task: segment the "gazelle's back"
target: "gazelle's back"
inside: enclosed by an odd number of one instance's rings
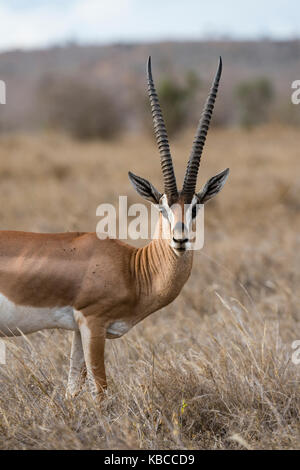
[[[112,251],[120,266],[114,266],[115,273],[111,282],[117,278],[118,271],[122,270],[122,262],[124,246],[113,240],[99,240],[95,233],[85,233],[75,232],[52,234],[44,234],[14,231],[0,231],[0,293],[17,304],[31,306],[48,307],[73,305],[80,301],[80,294],[84,284],[98,282],[102,272],[106,274],[109,283],[108,269],[111,262]],[[101,290],[100,284],[97,292]]]
[[[85,234],[72,233],[60,234],[41,234],[24,232],[10,231],[8,232],[0,232],[0,292],[15,303],[21,305],[46,307],[70,305],[73,300],[82,275],[79,268],[80,264],[80,258],[86,256],[82,249],[78,250],[79,241]],[[75,271],[74,265],[78,266]]]
[[[123,286],[122,292],[129,292],[130,282],[128,278],[129,272],[125,268],[131,255],[133,248],[116,240],[98,240],[96,233],[73,233],[43,234],[13,231],[0,231],[0,336],[13,334],[28,333],[45,328],[56,328],[77,329],[73,314],[73,309],[78,310],[85,308],[96,308],[100,304],[105,304],[109,307],[120,301],[119,297],[120,287]],[[114,266],[111,265],[113,255],[115,262]]]

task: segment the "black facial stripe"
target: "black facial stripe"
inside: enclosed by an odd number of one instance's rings
[[[192,218],[195,218],[197,213],[197,204],[195,204],[192,208]]]

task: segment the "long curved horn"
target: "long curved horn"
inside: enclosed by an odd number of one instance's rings
[[[154,84],[152,76],[151,63],[151,58],[149,55],[147,66],[148,96],[149,95],[153,121],[156,139],[160,154],[161,164],[164,180],[164,191],[168,198],[176,197],[178,194],[175,175],[169,145],[166,129]]]
[[[220,56],[218,67],[212,86],[201,115],[195,137],[193,143],[192,149],[188,163],[185,175],[182,192],[189,197],[192,197],[195,192],[196,187],[196,183],[201,157],[213,111],[219,83],[222,71],[222,60]]]

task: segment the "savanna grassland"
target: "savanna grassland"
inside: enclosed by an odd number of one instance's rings
[[[100,449],[104,448],[187,449],[294,449],[300,447],[300,366],[292,362],[292,342],[300,338],[300,179],[299,130],[272,125],[250,131],[214,129],[210,132],[199,175],[199,187],[211,176],[229,166],[231,173],[223,191],[205,208],[205,246],[196,253],[191,277],[174,303],[149,317],[120,339],[107,341],[106,354],[108,393],[101,407],[97,409],[86,389],[73,401],[64,399],[72,334],[66,331],[44,331],[21,338],[7,340],[7,364],[0,367],[0,449]],[[119,194],[129,195],[129,203],[141,202],[128,181],[127,171],[131,170],[151,180],[158,188],[162,187],[158,153],[150,137],[126,136],[113,143],[94,142],[78,143],[60,134],[2,136],[0,144],[0,228],[49,232],[75,230],[94,231],[97,223],[96,208],[101,202],[117,203]],[[182,179],[192,140],[192,132],[186,132],[172,144],[178,181]]]

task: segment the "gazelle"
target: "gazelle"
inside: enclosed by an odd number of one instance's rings
[[[164,183],[164,194],[160,193],[150,182],[129,172],[129,178],[139,195],[158,206],[160,212],[155,236],[149,244],[142,248],[135,248],[116,239],[99,239],[95,233],[69,233],[45,234],[11,231],[0,231],[0,336],[11,336],[31,333],[43,329],[60,328],[74,331],[73,336],[67,392],[67,396],[73,397],[80,391],[86,372],[92,394],[99,398],[106,387],[104,352],[106,338],[119,338],[145,317],[167,305],[177,297],[190,275],[193,257],[190,236],[192,224],[197,212],[197,204],[203,204],[217,194],[224,184],[229,173],[227,169],[208,180],[200,192],[196,193],[196,182],[201,157],[212,114],[222,69],[221,57],[213,84],[200,119],[186,171],[182,189],[178,192],[165,126],[151,72],[151,61],[149,57],[147,70],[148,88],[156,138],[159,150]],[[164,223],[170,227],[170,236],[167,240],[162,235]],[[188,210],[184,210],[184,205],[188,205]]]

